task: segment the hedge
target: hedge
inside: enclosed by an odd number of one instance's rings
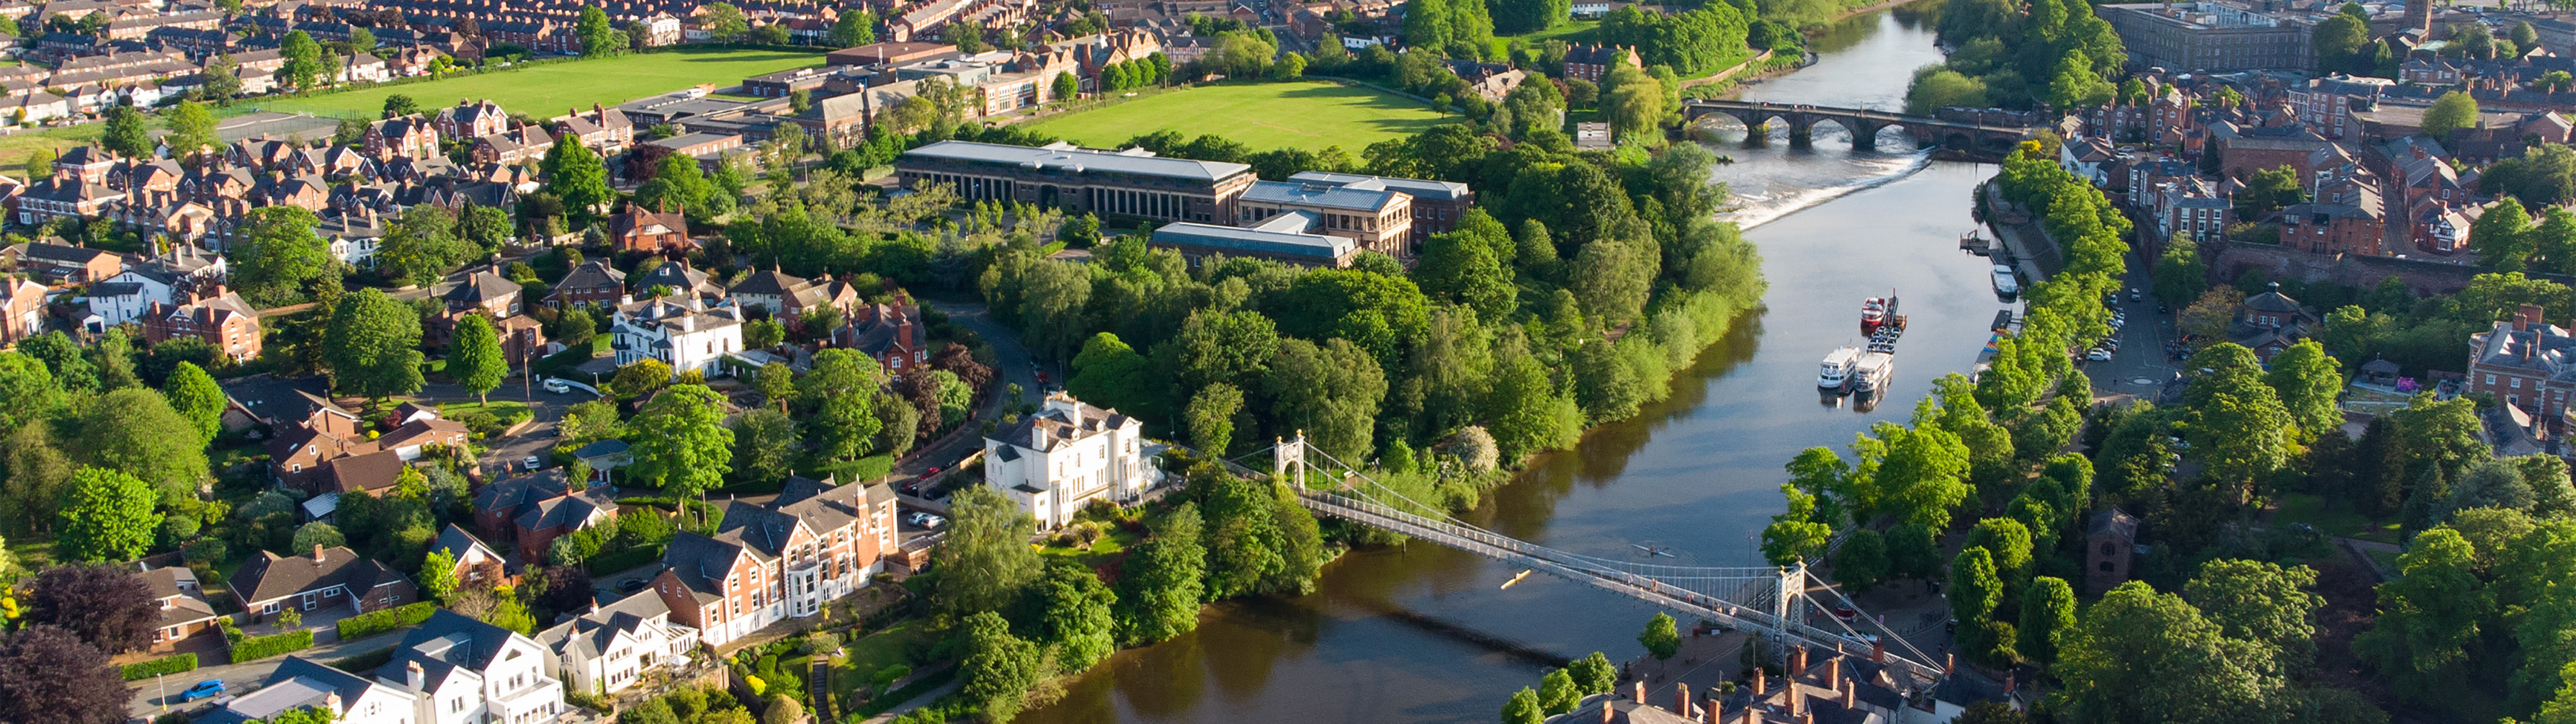
[[[596,555],[585,562],[588,570],[595,576],[615,573],[660,560],[665,546],[657,544],[648,544]]]
[[[424,601],[344,618],[337,622],[338,635],[343,640],[351,640],[422,623],[437,609],[433,604]]]
[[[241,663],[306,649],[313,645],[313,634],[309,629],[265,636],[243,638],[233,642],[230,659],[231,663]]]
[[[197,655],[193,653],[184,653],[123,666],[122,675],[124,680],[131,681],[149,678],[154,676],[187,672],[198,668],[199,664]]]

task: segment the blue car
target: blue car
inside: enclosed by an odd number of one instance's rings
[[[192,702],[200,699],[209,698],[221,695],[225,692],[225,683],[220,680],[206,680],[198,683],[181,694],[181,702]]]

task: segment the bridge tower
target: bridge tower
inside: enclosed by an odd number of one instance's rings
[[[1305,455],[1307,442],[1301,428],[1292,439],[1275,438],[1274,461],[1274,475],[1288,478],[1300,493],[1306,490],[1306,466]],[[1294,476],[1288,475],[1292,468],[1297,472]]]
[[[1793,616],[1801,614],[1794,602],[1803,592],[1806,577],[1805,564],[1803,560],[1791,566],[1779,567],[1778,589],[1775,596],[1773,613],[1774,629],[1769,632],[1770,656],[1776,661],[1786,661],[1787,653],[1792,645],[1791,629],[1799,623]],[[1789,676],[1796,676],[1799,672],[1788,672]]]

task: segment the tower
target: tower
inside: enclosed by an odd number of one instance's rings
[[[2411,29],[2423,32],[2426,38],[2430,40],[2431,32],[2432,0],[2407,0],[2404,23],[2399,31]]]

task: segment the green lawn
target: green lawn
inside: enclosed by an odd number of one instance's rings
[[[569,108],[618,103],[707,83],[722,87],[735,85],[748,76],[821,64],[821,55],[761,50],[717,50],[691,49],[626,56],[612,59],[559,63],[418,83],[392,85],[299,98],[249,99],[235,106],[337,117],[376,117],[386,97],[399,92],[415,99],[424,107],[442,106],[459,98],[492,99],[509,111],[541,118],[559,115]]]
[[[2383,524],[2374,522],[2357,510],[2349,500],[2331,506],[2323,496],[2308,494],[2290,494],[2284,496],[2273,514],[2273,525],[2308,523],[2323,535],[2392,543],[2398,542],[2399,534],[2398,527],[2395,523]]]
[[[1559,39],[1570,43],[1579,44],[1590,42],[1600,22],[1596,20],[1571,20],[1545,30],[1508,37],[1528,40],[1533,46],[1547,39]]]
[[[1362,87],[1348,87],[1320,82],[1221,84],[1174,91],[1121,104],[1050,119],[1031,129],[1091,147],[1112,147],[1136,136],[1167,129],[1191,136],[1213,133],[1260,150],[1290,147],[1318,150],[1337,145],[1354,155],[1378,141],[1409,135],[1449,120],[1421,103]]]
[[[98,139],[103,127],[98,124],[74,126],[0,136],[0,173],[24,181],[27,159],[39,148],[51,149],[57,155],[72,148],[90,144]]]

